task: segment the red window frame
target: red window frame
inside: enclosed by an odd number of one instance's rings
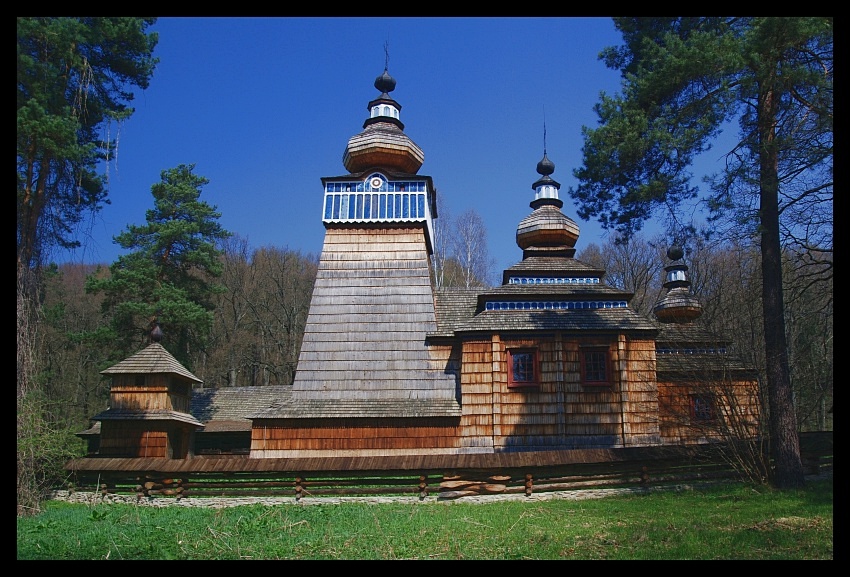
[[[611,364],[610,351],[607,346],[594,346],[592,347],[582,347],[580,353],[580,359],[581,381],[584,386],[593,387],[611,387]]]
[[[539,357],[537,348],[516,348],[512,349],[507,349],[508,363],[508,388],[536,387],[540,385],[540,381]]]
[[[707,394],[691,394],[689,397],[689,408],[692,421],[703,423],[716,421],[717,418],[716,403],[713,395]]]

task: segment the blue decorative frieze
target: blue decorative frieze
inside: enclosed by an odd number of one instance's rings
[[[493,301],[486,303],[485,310],[515,310],[519,311],[536,310],[568,310],[591,309],[604,309],[627,308],[628,305],[626,301]]]
[[[536,284],[600,284],[600,277],[510,277],[508,283],[511,284],[529,285]]]
[[[655,349],[657,354],[676,354],[681,355],[704,354],[726,354],[727,351],[725,347],[711,348],[693,347],[695,348],[679,348],[664,347]]]

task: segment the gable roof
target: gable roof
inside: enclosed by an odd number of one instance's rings
[[[148,374],[159,373],[176,374],[197,383],[204,382],[185,368],[159,343],[154,342],[134,355],[102,371],[101,374]]]
[[[190,414],[169,409],[121,409],[109,408],[92,417],[92,420],[99,421],[109,420],[112,421],[172,421],[186,423],[199,427],[203,425]]]
[[[292,393],[292,385],[270,385],[264,386],[230,387],[216,388],[197,388],[193,390],[190,411],[194,417],[205,424],[204,432],[219,432],[251,430],[251,423],[249,415],[278,403],[288,401]]]
[[[537,285],[504,285],[489,289],[461,289],[449,288],[436,291],[437,330],[429,333],[428,337],[449,337],[466,332],[486,332],[557,330],[574,331],[645,331],[656,333],[658,326],[629,307],[560,310],[554,309],[481,310],[487,301],[504,300],[557,301],[630,300],[631,294],[603,284],[542,284]]]
[[[656,338],[657,374],[662,375],[672,373],[701,375],[727,372],[746,373],[755,379],[758,373],[733,352],[730,340],[713,333],[697,321],[683,323],[657,323],[659,332]]]

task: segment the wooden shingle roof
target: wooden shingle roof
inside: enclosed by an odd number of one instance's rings
[[[417,399],[413,398],[403,399],[396,398],[378,399],[332,399],[309,399],[296,401],[292,400],[279,403],[265,410],[256,412],[250,416],[255,419],[296,418],[348,418],[352,417],[369,418],[451,417],[461,417],[461,406],[453,399]]]
[[[114,409],[110,408],[95,415],[92,419],[99,421],[109,420],[148,421],[176,421],[190,424],[202,427],[202,423],[190,414],[167,409]]]
[[[600,298],[609,299],[629,300],[633,297],[633,293],[620,290],[603,283],[595,284],[508,284],[488,289],[479,289],[480,301],[501,299],[510,296],[520,296],[524,298],[555,299],[580,299],[591,300]]]
[[[659,328],[659,332],[656,339],[658,346],[670,345],[697,344],[713,344],[717,346],[724,346],[729,344],[729,340],[712,333],[698,322],[688,322],[686,323],[655,323]]]
[[[554,256],[550,257],[544,256],[528,256],[521,261],[504,270],[506,276],[523,273],[534,273],[538,274],[553,273],[573,273],[573,276],[595,276],[604,277],[605,273],[603,269],[589,265],[575,258],[566,258]]]
[[[276,403],[288,401],[291,397],[292,387],[285,385],[275,386],[264,386],[230,387],[193,389],[190,410],[193,416],[206,425],[203,432],[217,432],[250,430],[251,424],[249,415],[269,407]]]
[[[467,332],[489,332],[554,330],[581,331],[658,331],[657,325],[628,307],[570,310],[482,310],[486,301],[515,299],[544,301],[609,299],[629,301],[633,293],[627,293],[603,284],[574,285],[552,284],[548,285],[504,285],[491,289],[440,289],[436,294],[438,321],[438,330],[428,335],[432,337],[449,337],[456,333]]]
[[[657,323],[659,330],[656,340],[657,371],[660,376],[669,373],[703,375],[707,373],[728,372],[755,372],[752,368],[745,364],[729,348],[732,342],[711,332],[697,321],[682,323]]]
[[[299,407],[298,416],[305,418],[327,414],[329,401],[338,404],[334,412],[347,411],[351,417],[362,416],[370,402],[391,400],[395,411],[402,411],[410,400],[420,403],[434,402],[428,412],[455,415],[456,376],[446,373],[444,360],[433,358],[425,337],[436,330],[436,318],[431,283],[425,230],[423,226],[381,228],[358,228],[329,226],[326,233],[292,390],[292,402]]]
[[[483,311],[467,322],[455,328],[455,332],[475,332],[538,331],[581,331],[585,332],[600,331],[606,332],[610,331],[619,332],[648,331],[653,333],[657,330],[654,324],[631,309],[621,308],[615,309],[549,310],[536,310],[524,311],[505,310]]]
[[[160,343],[152,343],[136,354],[100,372],[105,375],[114,374],[147,374],[162,373],[179,375],[199,384],[203,381],[184,368]]]
[[[717,352],[697,352],[701,349],[683,350],[672,353],[656,354],[656,371],[658,376],[663,379],[667,374],[674,373],[680,375],[692,375],[696,378],[702,378],[720,373],[752,373],[752,378],[756,377],[754,369],[749,367],[733,354]]]
[[[480,289],[448,288],[450,289],[440,289],[435,293],[437,322],[437,329],[428,336],[452,337],[455,330],[469,321],[475,314],[477,307],[477,300]]]

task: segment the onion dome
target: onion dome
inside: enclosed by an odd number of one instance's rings
[[[403,132],[404,126],[399,118],[401,106],[388,94],[395,89],[396,81],[385,68],[383,74],[377,77],[374,83],[375,88],[380,91],[380,96],[368,103],[369,116],[363,125],[364,131],[350,138],[343,155],[343,164],[350,173],[358,173],[371,169],[386,169],[408,174],[416,174],[424,161],[424,152]]]
[[[163,336],[163,332],[158,322],[157,322],[152,330],[150,335],[150,339],[152,343],[158,343],[162,341]]]
[[[538,162],[537,167],[537,172],[545,177],[547,177],[554,173],[555,165],[548,157],[544,149],[544,157]]]
[[[382,92],[381,97],[388,99],[390,98],[388,93],[393,91],[395,89],[396,83],[395,79],[389,74],[387,69],[385,68],[383,74],[377,77],[374,83],[375,88]]]
[[[559,183],[550,177],[556,167],[548,157],[544,148],[544,155],[537,165],[537,172],[542,176],[532,186],[536,196],[529,206],[535,210],[531,214],[521,221],[517,228],[516,241],[519,247],[525,251],[529,249],[572,249],[575,245],[579,235],[579,227],[575,222],[561,212],[563,201],[558,198]]]
[[[702,312],[702,306],[698,299],[691,294],[689,289],[691,282],[685,277],[688,267],[682,263],[677,263],[685,254],[679,245],[672,245],[667,252],[667,256],[674,263],[665,267],[666,281],[663,286],[667,289],[667,294],[653,307],[653,312],[658,321],[665,323],[675,322],[680,323],[689,322],[701,316]]]

